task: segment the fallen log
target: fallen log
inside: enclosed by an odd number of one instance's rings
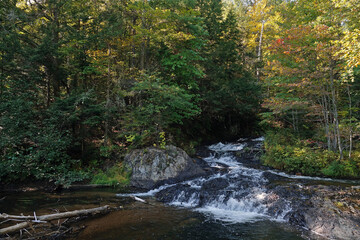
[[[31,224],[28,222],[23,222],[6,228],[0,229],[0,236],[6,234],[14,232],[20,230],[29,226]]]
[[[135,200],[143,203],[148,204],[148,202],[143,199],[140,198],[133,195],[130,196],[130,197]]]
[[[45,215],[44,215],[37,217],[38,220],[47,221],[59,219],[63,218],[67,218],[81,215],[85,215],[87,214],[101,212],[109,209],[109,207],[108,205],[104,205],[106,206],[96,208],[81,210],[77,210],[68,212]]]
[[[0,218],[7,219],[20,219],[26,221],[12,226],[10,227],[0,229],[0,235],[2,235],[14,232],[27,227],[32,223],[36,223],[40,223],[44,221],[48,221],[72,217],[89,214],[98,213],[109,209],[108,205],[105,206],[91,209],[78,210],[61,213],[52,214],[39,216],[18,216],[14,215],[2,214],[1,213]],[[35,220],[35,222],[34,221],[30,222],[28,221],[30,220]]]
[[[30,215],[26,216],[20,215],[9,215],[5,213],[1,214],[0,215],[0,219],[9,219],[24,220],[24,221],[29,220],[34,220],[35,218],[35,217]]]

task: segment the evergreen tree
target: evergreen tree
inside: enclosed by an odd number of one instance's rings
[[[217,133],[218,137],[235,137],[242,131],[246,130],[245,126],[249,126],[256,120],[255,113],[259,103],[259,87],[249,72],[244,69],[244,47],[242,44],[242,37],[236,23],[235,15],[232,10],[225,16],[223,16],[223,4],[219,1],[199,1],[199,9],[204,20],[204,27],[207,32],[207,44],[203,51],[204,63],[204,70],[205,76],[200,85],[202,101],[202,110],[201,121],[206,127],[206,131]]]

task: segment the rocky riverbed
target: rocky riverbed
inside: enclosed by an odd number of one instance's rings
[[[199,154],[206,163],[201,165],[208,174],[191,180],[161,186],[146,193],[138,193],[142,196],[155,195],[156,199],[169,205],[174,206],[189,208],[223,222],[234,223],[254,222],[266,220],[277,222],[284,222],[308,232],[309,235],[315,238],[342,239],[360,239],[360,190],[358,182],[291,175],[269,169],[261,165],[259,159],[262,149],[262,138],[256,139],[243,139],[236,143],[223,144],[219,143],[200,150]]]
[[[103,189],[99,188],[62,190],[49,192],[43,191],[19,192],[0,192],[0,211],[12,214],[47,214],[53,212],[96,207],[108,205],[117,210],[106,215],[69,224],[69,229],[73,229],[72,234],[63,237],[77,239],[194,239],[198,240],[213,239],[240,239],[244,240],[265,239],[359,239],[360,189],[358,181],[337,180],[285,174],[262,166],[259,158],[262,152],[262,138],[256,139],[242,139],[235,143],[220,143],[199,149],[196,159],[190,157],[177,148],[140,150],[132,153],[135,161],[131,166],[135,168],[145,161],[147,174],[141,176],[141,171],[134,175],[141,181],[133,181],[133,185],[140,184],[149,189],[140,191],[130,188],[127,193],[116,193],[116,189]],[[134,200],[134,196],[145,199],[147,204]],[[158,158],[152,166],[152,156]],[[179,156],[183,158],[178,165]]]

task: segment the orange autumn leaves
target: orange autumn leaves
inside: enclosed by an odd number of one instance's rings
[[[318,25],[316,26],[300,26],[292,28],[286,31],[283,37],[272,42],[268,48],[269,54],[268,61],[264,68],[265,79],[264,80],[268,88],[268,97],[264,99],[263,106],[271,111],[280,119],[291,111],[298,111],[305,112],[307,116],[314,116],[321,115],[318,98],[323,94],[324,85],[328,85],[328,70],[329,56],[334,54],[336,48],[331,43],[331,33],[326,25]],[[278,120],[272,124],[279,125]]]

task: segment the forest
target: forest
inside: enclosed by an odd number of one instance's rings
[[[341,178],[360,178],[360,23],[359,19],[360,1],[355,0],[98,0],[1,0],[0,5],[0,183],[43,181],[64,185],[79,181],[90,181],[94,183],[126,184],[129,176],[121,161],[130,150],[150,146],[161,148],[170,144],[180,147],[193,155],[197,146],[218,141],[231,141],[242,137],[265,136],[265,152],[261,161],[266,165],[295,174]]]

